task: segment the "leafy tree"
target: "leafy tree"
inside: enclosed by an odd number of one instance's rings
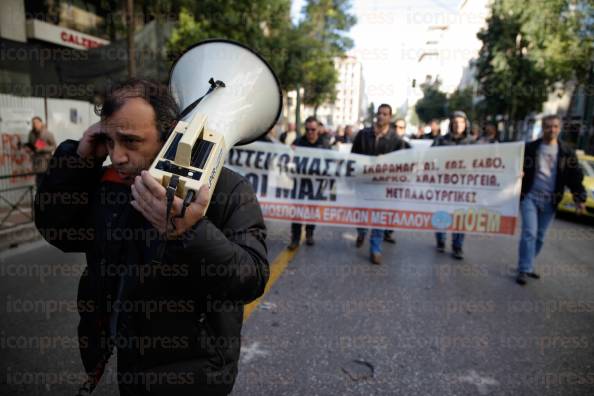
[[[458,110],[462,110],[469,116],[471,120],[475,120],[477,118],[473,101],[474,100],[473,89],[472,87],[468,87],[463,89],[459,89],[455,91],[448,97],[447,104],[447,108],[448,112],[452,112]]]
[[[347,51],[353,47],[353,41],[346,34],[356,22],[356,18],[350,14],[350,2],[346,0],[309,0],[303,10],[304,18],[299,27],[299,31],[306,37],[306,41],[308,57],[303,64],[303,71],[304,103],[314,106],[314,115],[318,106],[324,103],[335,100],[338,75],[334,65],[335,58],[343,56]]]
[[[545,2],[537,0],[528,0],[521,2],[510,0],[494,0],[486,28],[479,32],[478,37],[483,43],[477,63],[477,78],[479,82],[481,94],[485,97],[483,105],[491,115],[504,114],[508,122],[508,130],[532,112],[539,112],[552,89],[559,82],[584,81],[592,64],[593,47],[591,30],[583,28],[594,15],[593,8],[584,1],[560,0],[550,0]]]
[[[285,69],[287,62],[290,39],[289,35],[292,27],[290,17],[290,0],[203,0],[199,2],[189,2],[187,6],[182,9],[179,15],[179,22],[168,43],[168,50],[170,58],[174,59],[189,46],[203,40],[213,38],[221,38],[233,40],[244,44],[260,53],[271,65],[277,74],[282,77],[288,75]]]
[[[423,123],[427,123],[434,119],[442,119],[447,117],[447,98],[445,93],[439,90],[441,83],[438,79],[433,82],[426,82],[421,85],[421,89],[423,93],[423,97],[415,104],[415,110],[419,118]]]

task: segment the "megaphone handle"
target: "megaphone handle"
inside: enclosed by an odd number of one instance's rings
[[[172,175],[167,187],[166,194],[167,203],[166,216],[166,224],[169,224],[170,220],[174,230],[175,230],[175,225],[172,218],[170,218],[171,210],[173,206],[173,202],[179,181],[179,175]]]
[[[195,190],[189,189],[184,200],[181,212],[178,216],[175,217],[179,218],[183,218],[185,215],[186,210],[189,205],[193,202],[195,194]]]
[[[194,109],[202,100],[204,98],[212,92],[217,88],[224,87],[226,86],[224,82],[217,80],[216,83],[212,77],[209,81],[211,85],[207,92],[204,95],[197,99],[189,105],[181,112],[179,117],[178,118],[178,119],[182,119]]]

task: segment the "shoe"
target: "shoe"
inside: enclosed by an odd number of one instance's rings
[[[363,245],[365,238],[364,236],[358,235],[356,241],[356,247],[359,248]]]
[[[299,246],[299,242],[297,241],[293,241],[288,245],[287,249],[291,251],[292,251],[296,250]]]
[[[527,273],[523,272],[519,272],[516,278],[516,283],[518,283],[520,285],[525,285],[527,282]]]
[[[380,265],[381,263],[382,256],[378,253],[371,253],[370,256],[370,260],[372,264],[376,265]]]
[[[440,242],[437,243],[437,248],[438,252],[442,252],[441,253],[445,252],[445,243],[440,241]]]
[[[464,257],[463,250],[460,248],[453,248],[453,253],[452,253],[454,258],[460,260],[462,260]]]
[[[315,243],[313,236],[314,235],[310,235],[306,236],[306,245],[311,246],[313,246]]]
[[[528,277],[535,279],[540,279],[540,275],[534,272],[527,272],[529,273],[525,273],[527,277]]]
[[[387,242],[392,244],[396,244],[396,240],[394,239],[390,233],[385,233],[384,236],[384,242]]]

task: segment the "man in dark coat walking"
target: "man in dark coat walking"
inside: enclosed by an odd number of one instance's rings
[[[392,109],[390,105],[386,104],[381,104],[378,108],[376,116],[376,122],[372,127],[363,129],[356,135],[351,151],[352,153],[376,156],[403,149],[407,149],[412,146],[397,135],[394,129],[390,129],[390,121],[392,114]],[[396,243],[390,233],[380,229],[372,229],[370,237],[370,260],[372,264],[381,264],[381,245],[382,239],[387,242],[392,243]],[[357,234],[356,247],[359,248],[363,245],[367,230],[363,228],[357,228]]]
[[[226,395],[231,392],[237,372],[244,305],[262,295],[269,275],[265,238],[266,230],[258,203],[249,183],[235,173],[223,168],[207,211],[208,191],[206,186],[201,189],[182,217],[175,217],[181,213],[182,200],[175,196],[171,210],[167,217],[166,189],[146,172],[160,150],[178,116],[178,109],[166,87],[146,80],[131,80],[113,89],[108,95],[100,111],[101,121],[88,129],[80,141],[67,140],[58,147],[36,197],[35,204],[35,224],[47,241],[66,252],[85,252],[87,264],[79,284],[78,301],[80,320],[78,327],[80,354],[89,379],[78,393],[87,394],[97,385],[113,350],[117,348],[118,383],[121,395]],[[107,168],[101,166],[108,154],[112,165]]]

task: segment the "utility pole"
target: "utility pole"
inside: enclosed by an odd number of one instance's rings
[[[587,147],[594,120],[593,116],[594,110],[594,93],[591,92],[591,89],[594,85],[594,59],[592,59],[587,82],[584,90],[585,102],[584,111],[581,122],[580,132],[577,144],[577,148],[585,150],[590,148]]]
[[[127,36],[128,58],[128,77],[131,78],[135,77],[136,73],[136,59],[135,52],[134,35],[135,29],[134,6],[134,0],[127,0],[126,5]]]
[[[300,112],[301,100],[301,88],[300,84],[297,84],[296,91],[296,100],[295,121],[295,126],[298,137],[301,133],[301,116]]]

